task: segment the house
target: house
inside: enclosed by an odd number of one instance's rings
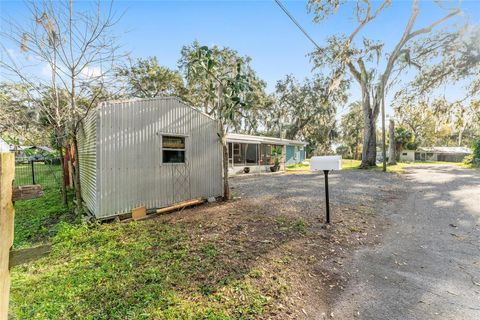
[[[399,159],[401,161],[410,162],[414,162],[415,160],[415,150],[403,150],[400,152]]]
[[[30,161],[41,161],[50,160],[55,157],[55,150],[47,146],[35,145],[30,146],[18,145],[10,145],[10,151],[15,153],[15,159],[16,163],[27,163]]]
[[[0,152],[9,152],[10,150],[9,144],[4,141],[4,140],[0,138]]]
[[[276,138],[241,134],[229,133],[227,137],[229,160],[229,174],[235,174],[243,172],[245,167],[248,167],[249,172],[269,172],[271,167],[274,163],[274,157],[272,157],[272,150],[275,148],[281,148],[282,152],[280,163],[280,169],[284,171],[285,165],[300,163],[305,160],[305,147],[307,143],[300,141]]]
[[[147,210],[166,207],[179,202],[196,198],[209,198],[223,195],[222,178],[222,148],[218,133],[218,122],[213,118],[173,97],[105,102],[91,111],[84,121],[78,140],[82,197],[89,211],[101,220],[130,212],[133,208],[145,206]]]
[[[403,150],[400,155],[400,161],[435,161],[458,162],[462,162],[465,156],[472,154],[472,150],[468,148],[464,147],[421,147],[416,150]]]

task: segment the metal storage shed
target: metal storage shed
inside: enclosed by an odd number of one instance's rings
[[[205,198],[222,195],[222,147],[218,135],[218,123],[213,118],[173,97],[106,102],[90,112],[84,121],[78,140],[82,197],[88,209],[98,218],[103,219],[130,212],[135,207],[144,206],[148,209],[166,207],[178,202],[200,197]]]

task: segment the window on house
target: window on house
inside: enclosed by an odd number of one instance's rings
[[[258,146],[255,144],[247,144],[246,147],[245,155],[245,159],[247,164],[256,164],[258,161]]]
[[[245,145],[241,143],[234,143],[233,146],[233,161],[235,165],[245,165]]]
[[[403,156],[407,156],[409,154],[407,153],[402,153]]]
[[[261,157],[260,164],[263,165],[269,165],[271,162],[271,154],[272,146],[270,145],[265,144],[261,144],[260,148],[261,152],[260,151]]]
[[[185,163],[185,137],[167,136],[162,136],[162,163]]]

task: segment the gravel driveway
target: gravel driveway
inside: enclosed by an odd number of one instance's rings
[[[337,172],[330,174],[331,202],[334,226],[349,219],[348,210],[340,210],[344,207],[367,208],[377,213],[369,223],[378,223],[377,228],[369,229],[369,236],[375,234],[382,240],[357,247],[344,260],[344,266],[338,272],[345,276],[346,287],[329,296],[326,305],[311,308],[297,318],[314,319],[480,319],[480,172],[456,167],[434,165],[412,167],[402,175],[357,170]],[[257,176],[252,175],[235,177],[232,181],[234,195],[250,202],[267,206],[269,211],[301,216],[313,225],[323,219],[324,203],[323,174],[303,173]],[[316,304],[312,298],[310,305]]]
[[[344,292],[332,308],[334,317],[340,319],[455,319],[480,319],[480,172],[448,166],[419,166],[410,169],[402,178],[406,197],[394,202],[395,206],[391,212],[387,210],[383,212],[392,224],[387,230],[381,245],[360,250],[355,255],[350,269],[355,275]]]
[[[330,184],[331,226],[327,229],[322,228],[325,215],[324,180],[323,173],[300,172],[281,174],[251,175],[237,176],[231,180],[232,192],[236,198],[235,207],[247,214],[252,211],[261,211],[265,217],[275,217],[280,220],[301,221],[306,233],[286,243],[278,250],[295,262],[283,266],[287,274],[285,278],[289,288],[287,294],[287,304],[292,312],[279,314],[276,319],[325,319],[331,314],[331,306],[345,288],[350,276],[348,268],[353,253],[360,248],[377,245],[382,238],[382,234],[387,220],[379,212],[388,208],[384,204],[394,203],[404,196],[401,176],[394,174],[356,170],[332,172],[329,177]],[[258,229],[253,226],[246,229]]]
[[[276,199],[275,205],[280,207],[288,205],[295,206],[296,211],[302,210],[302,214],[323,219],[325,199],[324,190],[324,173],[313,173],[306,171],[288,173],[236,176],[231,180],[233,195],[237,197],[247,197],[250,201],[260,203]],[[401,192],[400,188],[402,181],[398,175],[367,171],[355,170],[334,172],[329,173],[329,188],[331,208],[334,220],[335,216],[336,205],[345,205],[374,207],[383,208],[383,203],[399,196],[396,191]]]

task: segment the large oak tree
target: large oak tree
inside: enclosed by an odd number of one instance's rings
[[[461,12],[458,8],[448,9],[446,13],[440,18],[423,27],[417,27],[416,24],[420,11],[418,0],[413,0],[410,16],[403,27],[403,32],[390,52],[384,52],[384,42],[371,40],[365,37],[361,40],[358,39],[366,26],[370,24],[391,5],[392,0],[383,0],[376,5],[369,0],[356,0],[354,7],[354,17],[356,22],[349,35],[334,35],[329,38],[325,47],[320,48],[312,54],[315,65],[319,68],[324,68],[326,64],[331,69],[334,79],[330,88],[332,91],[336,89],[338,82],[347,76],[357,82],[361,92],[361,97],[364,127],[362,162],[361,167],[376,166],[376,123],[384,103],[388,88],[394,81],[407,67],[418,67],[417,59],[427,60],[435,56],[456,34],[446,32],[443,37],[431,37],[432,31]],[[337,0],[310,0],[308,7],[314,14],[314,22],[320,22],[346,4],[347,1]],[[424,41],[424,45],[418,45],[413,47],[413,40]]]

